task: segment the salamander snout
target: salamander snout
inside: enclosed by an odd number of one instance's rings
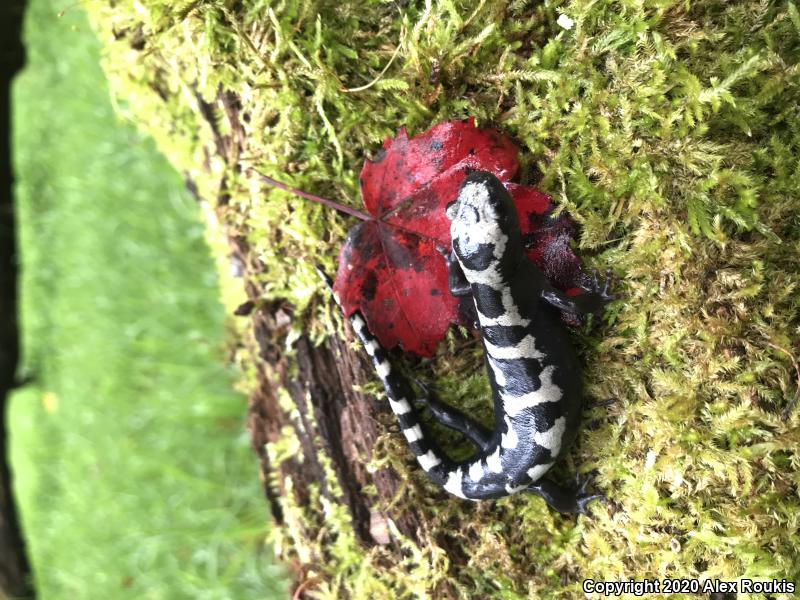
[[[447,214],[451,221],[451,237],[454,241],[453,247],[464,268],[483,270],[493,262],[502,259],[508,246],[509,235],[516,240],[519,236],[519,227],[514,203],[501,181],[493,174],[481,170],[470,173],[461,186],[456,202],[448,207]]]

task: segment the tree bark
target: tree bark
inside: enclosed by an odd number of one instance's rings
[[[345,341],[335,336],[316,347],[305,334],[295,342],[290,357],[284,351],[294,315],[293,307],[283,302],[263,302],[258,280],[267,268],[253,254],[244,238],[229,235],[230,259],[241,271],[248,300],[236,310],[237,316],[251,318],[252,343],[258,384],[249,401],[248,422],[252,446],[260,461],[264,492],[276,524],[284,527],[285,505],[308,507],[314,502],[312,487],[319,485],[319,493],[334,504],[347,506],[355,536],[365,547],[389,543],[386,516],[376,507],[388,504],[397,495],[402,480],[389,468],[370,473],[365,466],[372,458],[372,449],[383,428],[378,422],[380,412],[394,419],[387,407],[371,395],[354,389],[372,380],[374,371],[366,357],[351,350]],[[200,111],[214,134],[214,153],[238,169],[240,149],[245,145],[237,97],[221,92],[213,106],[196,96]],[[285,427],[292,428],[303,449],[297,457],[272,465],[266,446],[285,437]],[[390,515],[402,535],[415,540],[420,523],[412,512]],[[223,184],[216,200],[219,220],[223,222],[229,196]],[[215,111],[223,112],[230,127],[226,133],[220,131]],[[328,483],[323,462],[335,472],[335,490]],[[280,390],[285,390],[291,399],[291,409],[279,401]],[[318,531],[299,531],[306,539],[316,539]],[[297,585],[302,588],[303,573],[296,573]],[[189,191],[196,192],[195,186],[188,180]],[[378,493],[365,493],[368,485]],[[285,485],[291,479],[291,490]]]
[[[283,520],[282,498],[288,492],[282,484],[288,479],[292,480],[292,504],[307,506],[310,497],[309,485],[320,484],[322,494],[333,502],[347,504],[352,520],[354,531],[362,544],[369,546],[386,541],[384,530],[385,517],[375,510],[378,503],[388,503],[397,493],[401,480],[390,470],[384,469],[371,473],[364,467],[372,458],[372,449],[379,434],[378,414],[387,410],[372,395],[360,393],[355,389],[371,380],[373,368],[364,357],[352,351],[344,340],[332,336],[322,345],[314,346],[307,336],[302,336],[295,344],[291,360],[298,368],[290,369],[290,360],[283,351],[293,315],[292,307],[277,302],[259,303],[259,289],[250,281],[246,284],[257,351],[259,387],[250,399],[249,422],[253,448],[260,458],[266,494],[275,520],[281,525]],[[301,442],[304,460],[283,461],[277,470],[270,462],[265,446],[280,439],[282,429],[291,427]],[[419,524],[413,514],[392,515],[399,530],[405,535],[414,538]],[[326,483],[322,459],[333,467],[342,496],[338,496]],[[284,388],[292,398],[293,417],[279,404],[278,388]],[[232,255],[247,264],[247,247],[242,240],[235,240]],[[377,491],[377,496],[368,496],[362,491],[371,484]],[[277,488],[269,484],[278,481]]]

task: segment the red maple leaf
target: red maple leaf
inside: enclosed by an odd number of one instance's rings
[[[387,139],[374,160],[365,162],[360,177],[362,196],[366,210],[373,218],[352,227],[340,255],[334,288],[347,317],[358,309],[364,316],[370,329],[384,347],[391,348],[399,344],[407,351],[431,357],[450,324],[460,322],[457,299],[449,293],[446,262],[439,251],[451,248],[450,223],[445,213],[446,206],[456,199],[460,185],[471,170],[491,171],[505,184],[516,204],[529,255],[556,286],[575,293],[584,277],[578,260],[569,247],[574,232],[572,222],[564,215],[554,218],[550,216],[554,208],[549,197],[532,188],[509,182],[518,170],[517,147],[506,137],[494,129],[475,128],[473,118],[461,121],[440,123],[428,131],[409,139],[405,128],[401,128],[394,139]]]

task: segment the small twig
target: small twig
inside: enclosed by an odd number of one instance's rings
[[[788,350],[778,345],[774,344],[769,341],[766,341],[767,345],[777,350],[782,352],[788,356],[795,370],[797,379],[797,389],[794,395],[785,408],[782,414],[783,418],[787,418],[794,408],[800,399],[800,366],[792,353]]]
[[[269,62],[256,47],[250,37],[241,29],[237,20],[233,16],[229,10],[222,6],[222,10],[229,22],[233,27],[236,33],[245,43],[245,44],[258,59],[266,70],[272,67]]]
[[[300,600],[302,594],[308,586],[315,584],[320,580],[320,576],[314,576],[303,581],[296,589],[292,597],[292,600]]]
[[[403,26],[400,32],[400,41],[392,56],[383,69],[373,80],[366,84],[355,88],[345,88],[341,89],[342,92],[351,93],[363,91],[374,85],[384,76],[398,55],[403,45],[403,39],[405,36],[405,27]]]
[[[487,0],[481,0],[476,8],[468,18],[464,21],[459,29],[460,32],[463,32],[477,15],[481,11],[485,4]]]
[[[283,190],[292,194],[332,208],[338,211],[365,221],[372,220],[372,216],[366,213],[339,203],[308,193],[288,185],[264,174],[257,169],[251,167],[251,170],[255,171],[263,182],[273,187]]]

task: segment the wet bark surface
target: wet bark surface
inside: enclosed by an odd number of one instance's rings
[[[290,492],[293,505],[306,506],[311,502],[310,486],[319,485],[321,493],[330,501],[348,506],[357,538],[367,546],[382,542],[381,526],[384,518],[375,508],[376,503],[387,502],[395,497],[400,485],[399,477],[386,468],[372,474],[366,469],[375,441],[382,430],[378,422],[378,414],[389,410],[372,396],[354,390],[372,379],[373,369],[366,357],[351,350],[345,341],[333,336],[320,346],[314,346],[306,335],[295,341],[291,358],[284,351],[294,315],[293,307],[280,302],[263,302],[258,280],[268,267],[253,256],[245,239],[231,234],[228,238],[231,260],[242,274],[248,299],[235,313],[252,321],[252,342],[257,346],[256,367],[258,387],[249,400],[248,423],[253,449],[260,461],[265,494],[272,511],[273,518],[279,526],[284,524],[284,502]],[[220,93],[214,106],[198,99],[199,105],[214,134],[214,152],[236,170],[245,135],[242,129],[237,98],[229,93]],[[271,463],[265,444],[280,440],[284,427],[290,427],[301,442],[302,456],[281,461],[280,467]],[[414,514],[391,515],[399,530],[413,539],[419,526]],[[322,461],[331,466],[336,475],[340,496],[327,484]],[[216,201],[219,212],[226,210],[229,196],[222,186]],[[221,113],[225,116],[231,130],[224,134],[219,129],[215,115]],[[279,396],[281,388],[288,393],[293,406],[281,406]],[[378,494],[368,496],[364,491],[366,486],[373,486]],[[312,539],[317,532],[309,531],[302,533]],[[284,484],[291,479],[291,492]]]
[[[255,343],[258,347],[258,365],[259,387],[249,400],[249,424],[253,448],[260,460],[266,495],[277,523],[283,524],[282,498],[289,492],[281,482],[291,478],[292,503],[303,507],[310,502],[309,485],[319,485],[321,493],[333,502],[343,503],[348,507],[358,539],[367,546],[381,542],[380,526],[383,517],[375,508],[376,502],[387,502],[395,496],[400,484],[398,477],[386,468],[370,474],[365,466],[370,460],[373,446],[382,428],[377,419],[379,413],[388,410],[371,395],[360,393],[353,388],[370,381],[373,369],[365,357],[352,351],[344,340],[333,336],[320,346],[314,346],[305,335],[295,343],[291,359],[283,353],[292,318],[292,307],[278,303],[259,303],[259,288],[251,280],[246,284],[249,300],[243,310],[249,309]],[[282,462],[280,467],[271,464],[266,448],[267,443],[278,441],[285,426],[291,427],[302,445],[302,458]],[[419,525],[413,515],[391,515],[401,532],[413,538]],[[327,484],[321,458],[334,469],[341,495],[337,495]],[[239,240],[233,243],[233,255],[245,265],[249,260],[246,244]],[[278,398],[279,388],[285,389],[292,401],[292,411],[281,407]],[[378,496],[367,496],[363,491],[368,484],[374,486]]]

